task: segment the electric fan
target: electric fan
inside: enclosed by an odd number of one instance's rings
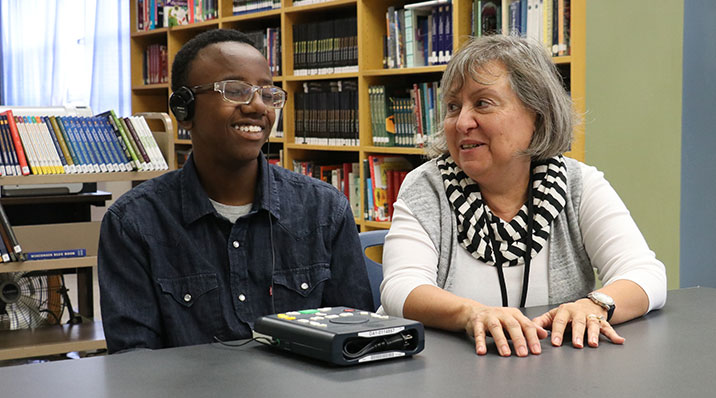
[[[41,326],[59,324],[64,306],[62,292],[64,288],[60,275],[48,275],[43,273],[21,272],[13,273],[0,273],[0,330],[34,329]]]

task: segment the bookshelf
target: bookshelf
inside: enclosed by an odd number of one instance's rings
[[[317,160],[326,161],[357,162],[361,164],[371,155],[403,155],[419,162],[424,149],[399,147],[381,147],[373,145],[368,87],[372,85],[400,82],[408,84],[418,81],[438,81],[446,66],[442,65],[397,69],[383,69],[383,36],[386,30],[385,14],[389,6],[401,7],[420,0],[337,0],[294,6],[292,0],[282,0],[280,9],[232,16],[232,0],[218,0],[218,18],[195,24],[145,31],[137,31],[137,0],[132,0],[130,5],[131,25],[132,106],[134,112],[168,112],[168,99],[171,91],[168,85],[142,85],[142,54],[148,44],[162,43],[168,47],[168,65],[173,62],[174,56],[181,46],[193,36],[206,30],[216,28],[230,28],[246,31],[276,27],[281,27],[281,75],[274,77],[274,82],[288,92],[289,101],[283,111],[284,139],[271,139],[271,148],[280,147],[283,151],[283,166],[291,168],[293,161]],[[358,101],[359,145],[343,147],[295,144],[294,122],[296,118],[294,107],[294,95],[304,82],[329,80],[356,79],[358,84]],[[294,75],[293,46],[293,25],[326,19],[350,17],[357,17],[358,33],[358,72],[306,76]],[[571,0],[570,7],[571,54],[567,56],[553,57],[554,61],[570,83],[570,89],[576,111],[581,115],[585,114],[586,0]],[[453,49],[457,49],[467,39],[471,29],[472,0],[452,0]],[[584,125],[576,127],[572,149],[567,155],[584,161]],[[367,221],[359,216],[356,221],[361,231],[389,228],[390,222]],[[190,140],[175,140],[174,150],[187,150],[191,148]],[[502,0],[502,20],[507,22],[510,0]],[[361,166],[360,191],[364,197],[366,176]],[[508,30],[503,22],[503,34]],[[361,213],[365,201],[361,198]]]
[[[69,248],[87,248],[86,257],[26,261],[0,264],[0,272],[17,272],[74,270],[77,274],[77,303],[80,314],[88,318],[94,318],[92,273],[96,272],[98,243],[100,227],[99,221],[79,220],[76,222],[13,226],[13,229],[25,252],[68,249]],[[0,360],[6,360],[58,354],[74,351],[85,351],[106,348],[101,322],[95,321],[73,325],[25,330],[0,331]],[[150,172],[125,172],[15,176],[0,176],[0,185],[20,185],[105,182],[116,181],[135,181],[151,179],[167,171],[152,171]],[[174,145],[173,139],[174,131],[171,119],[164,113],[140,113],[146,119],[163,154],[168,162],[173,161]],[[39,202],[42,198],[28,198],[25,202],[32,203]],[[21,198],[8,198],[7,202],[21,202]]]

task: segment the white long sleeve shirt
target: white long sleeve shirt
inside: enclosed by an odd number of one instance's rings
[[[580,163],[583,180],[583,190],[579,210],[579,225],[586,251],[604,286],[621,279],[633,281],[645,291],[649,299],[649,311],[663,307],[666,300],[666,280],[665,267],[650,249],[625,205],[600,171],[593,167]],[[402,316],[404,303],[411,291],[421,285],[437,285],[437,267],[439,253],[429,236],[403,201],[399,200],[395,203],[392,225],[384,245],[383,260],[384,279],[381,285],[381,303],[388,314]],[[466,249],[460,247],[455,263],[455,282],[449,291],[459,296],[472,299],[486,305],[501,306],[501,295],[496,268],[472,257]],[[548,262],[549,242],[532,260],[526,306],[548,305]],[[518,306],[522,288],[524,266],[503,267],[510,306]]]

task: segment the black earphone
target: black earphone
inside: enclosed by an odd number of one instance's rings
[[[194,117],[195,97],[193,92],[188,86],[183,86],[172,93],[169,99],[169,106],[177,121],[181,122],[190,120]]]

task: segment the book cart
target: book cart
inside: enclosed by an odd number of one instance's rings
[[[0,360],[5,360],[53,355],[76,351],[88,351],[106,348],[101,322],[94,320],[93,275],[97,266],[97,254],[100,222],[84,220],[77,222],[16,226],[12,227],[25,252],[86,248],[86,257],[80,257],[12,262],[0,264],[0,272],[59,271],[63,270],[77,274],[77,305],[80,315],[87,319],[81,323],[72,325],[67,324],[42,328],[0,331]],[[0,176],[0,185],[19,185],[85,183],[120,181],[143,181],[164,174],[166,170],[161,171],[95,173],[16,176]],[[173,134],[172,120],[164,113],[140,113],[135,115],[144,117],[149,124],[156,141],[168,163],[173,161]],[[25,202],[32,203],[36,206],[43,201],[42,197],[25,198]],[[100,202],[110,198],[110,194],[100,192]]]
[[[293,161],[317,161],[328,163],[357,162],[361,165],[372,155],[405,156],[417,165],[425,160],[423,148],[374,146],[369,87],[384,84],[410,85],[417,82],[439,81],[446,65],[439,65],[392,69],[383,69],[383,37],[386,33],[386,11],[391,7],[398,9],[420,0],[312,0],[308,1],[280,0],[280,7],[257,12],[248,12],[233,16],[234,3],[243,3],[230,0],[217,0],[216,18],[191,24],[146,30],[138,29],[138,0],[131,0],[130,5],[131,34],[132,106],[134,112],[168,112],[167,102],[172,90],[169,83],[147,84],[143,81],[144,55],[148,47],[156,45],[165,46],[167,54],[166,64],[170,67],[178,50],[192,37],[207,30],[218,28],[238,29],[245,32],[280,27],[280,73],[274,77],[274,83],[288,92],[288,100],[283,112],[283,138],[270,138],[271,151],[282,149],[283,166],[293,170]],[[316,145],[297,143],[295,93],[304,88],[304,83],[328,81],[332,80],[357,80],[359,137],[357,145]],[[355,18],[357,25],[358,60],[356,71],[307,75],[294,69],[294,26],[311,22],[338,18]],[[586,0],[570,0],[570,39],[571,51],[569,55],[553,57],[569,88],[578,114],[583,115],[585,111],[585,69]],[[470,36],[473,0],[451,0],[452,48],[457,49]],[[355,221],[361,231],[390,228],[390,222],[366,220],[366,170],[360,166],[360,216]],[[567,155],[584,161],[584,125],[576,127],[573,149]],[[517,0],[498,0],[501,4],[502,32],[507,34],[510,4]],[[178,139],[175,135],[174,146],[175,152],[187,153],[192,148],[190,139]],[[560,0],[553,0],[556,7]]]

